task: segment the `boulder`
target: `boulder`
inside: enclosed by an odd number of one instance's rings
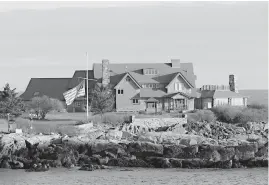
[[[106,141],[108,140],[99,140],[92,143],[91,148],[92,155],[93,154],[98,154],[104,157],[108,155],[109,153],[115,155],[113,156],[117,156],[119,153],[123,155],[125,152],[125,150],[123,146],[117,143]]]
[[[138,137],[137,141],[143,142],[147,142],[156,143],[156,140],[150,136],[144,136],[142,135]]]
[[[172,167],[175,168],[182,168],[182,159],[170,158],[169,161],[170,162]]]
[[[156,144],[148,142],[131,142],[133,143],[129,143],[128,148],[127,147],[128,152],[132,154],[140,157],[155,156],[162,156],[163,154],[163,146],[159,144]]]
[[[93,165],[91,164],[86,164],[88,165],[84,165],[78,170],[89,171],[93,171],[94,169]]]
[[[148,163],[156,168],[171,168],[172,166],[172,165],[169,160],[168,158],[158,157],[146,157],[145,159]]]
[[[0,139],[0,160],[2,156],[13,154],[14,152],[26,147],[25,142],[25,137],[19,134],[11,133],[13,134],[8,134],[2,135],[2,137]]]
[[[9,163],[9,157],[7,156],[3,156],[1,160],[0,161],[0,168],[5,168],[10,169],[11,167]]]
[[[255,157],[255,151],[259,150],[257,149],[257,145],[253,144],[242,144],[238,146],[235,146],[235,159],[237,160],[244,161],[252,159]]]
[[[32,144],[34,144],[39,143],[38,147],[41,148],[48,147],[52,142],[53,141],[61,138],[62,137],[58,134],[54,134],[52,135],[37,135],[27,138],[27,141]]]
[[[111,140],[111,139],[116,140],[121,140],[122,138],[123,132],[118,130],[109,130],[105,136],[106,139]]]
[[[164,145],[164,147],[163,156],[169,158],[177,158],[179,156],[183,156],[184,151],[183,148],[187,147],[184,145]]]
[[[267,142],[264,146],[260,147],[256,153],[255,152],[255,157],[261,157],[265,159],[269,158],[268,157],[268,144]]]
[[[189,169],[196,168],[200,168],[204,166],[204,162],[200,159],[198,158],[195,158],[191,159],[183,159],[182,162],[182,168],[191,168]]]
[[[18,161],[14,161],[16,160],[12,161],[9,163],[12,169],[23,169],[24,168],[24,164],[22,162]]]

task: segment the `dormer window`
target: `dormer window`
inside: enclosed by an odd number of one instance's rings
[[[158,70],[156,69],[143,69],[143,74],[146,75],[154,75],[158,74]]]

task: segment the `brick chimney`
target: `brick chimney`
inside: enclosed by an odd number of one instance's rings
[[[103,86],[107,86],[110,82],[109,65],[108,67],[109,63],[109,60],[105,59],[103,59],[102,62],[102,84]]]
[[[237,79],[235,75],[229,75],[229,83],[230,91],[232,91],[238,93],[238,89],[237,85],[236,81],[237,83]]]
[[[180,68],[180,59],[171,59],[172,68]]]

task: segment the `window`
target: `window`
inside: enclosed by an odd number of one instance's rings
[[[118,89],[118,94],[123,94],[123,90],[122,89]]]
[[[138,104],[138,99],[133,99],[133,104]]]
[[[145,75],[151,75],[158,74],[158,71],[155,69],[145,69],[143,70]]]
[[[182,88],[181,83],[177,82],[176,84],[175,82],[175,91],[179,91],[183,89]]]
[[[130,81],[130,77],[126,77],[126,81],[129,82]]]
[[[81,102],[80,101],[76,101],[75,103],[75,107],[80,107],[81,106]]]
[[[231,98],[228,98],[228,105],[231,105]]]

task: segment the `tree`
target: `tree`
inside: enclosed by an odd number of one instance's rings
[[[17,88],[11,89],[9,84],[7,83],[3,89],[3,91],[0,91],[0,114],[2,114],[2,116],[6,117],[8,113],[12,115],[17,116],[21,115],[24,110],[25,110],[25,106],[21,98],[17,96],[16,89]]]
[[[32,98],[31,102],[29,104],[29,108],[33,110],[34,110],[35,114],[37,115],[38,119],[45,119],[46,114],[51,111],[55,110],[56,111],[62,111],[64,108],[64,106],[62,102],[56,99],[50,98],[47,96],[43,96],[41,97],[36,97]]]
[[[93,90],[90,95],[91,100],[92,98],[91,107],[91,111],[95,113],[100,113],[102,116],[103,114],[103,113],[112,111],[114,106],[115,101],[115,97],[113,93],[113,92],[109,86],[104,87],[104,86],[96,84],[94,89]]]

